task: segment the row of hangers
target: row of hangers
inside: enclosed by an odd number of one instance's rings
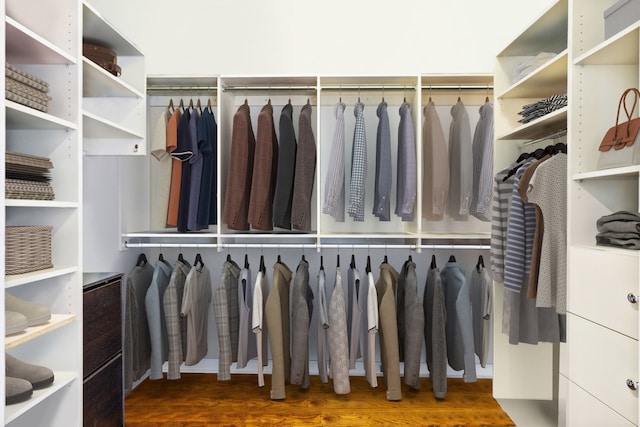
[[[200,271],[204,265],[202,258],[200,253],[197,253],[193,265],[195,267]],[[141,267],[148,263],[147,256],[142,252],[138,257],[137,261],[136,266]],[[178,256],[178,261],[183,263],[187,263],[181,252]],[[161,252],[158,257],[158,261],[164,261],[164,257]]]
[[[197,108],[202,115],[202,105],[199,97],[194,107],[193,98],[190,98],[188,107],[185,108],[184,101],[181,97],[178,106],[184,113],[185,109],[192,109]],[[170,98],[169,104],[167,108],[168,108],[169,113],[173,113],[175,110],[173,99],[174,98]],[[206,108],[209,108],[210,112],[213,113],[213,107],[211,102],[211,98],[208,98]]]
[[[534,151],[529,153],[527,152],[520,154],[516,161],[517,165],[507,173],[507,175],[503,178],[503,182],[515,174],[519,168],[522,162],[530,158],[535,158],[533,159],[539,160],[547,155],[554,155],[560,153],[567,154],[567,143],[560,142],[555,144],[549,145],[544,148],[539,148]]]

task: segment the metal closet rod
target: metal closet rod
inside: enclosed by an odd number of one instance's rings
[[[243,244],[241,243],[224,243],[220,244],[212,243],[151,243],[134,243],[125,241],[125,247],[134,248],[215,248],[224,249],[228,248],[267,249],[371,249],[415,249],[419,248],[424,249],[445,249],[456,250],[461,249],[482,250],[486,250],[490,249],[490,245],[454,244],[422,244],[418,245],[408,244],[324,244],[304,244],[288,243],[280,244],[268,243],[264,244],[252,243]]]
[[[276,85],[272,86],[227,86],[223,87],[223,91],[274,91],[282,91],[286,92],[291,91],[297,91],[314,92],[318,89],[314,86],[316,85],[304,86],[297,85],[293,86],[289,86]]]
[[[479,85],[438,85],[436,86],[422,86],[422,91],[455,91],[459,90],[470,91],[493,91],[493,85],[483,85],[485,86]]]
[[[153,85],[147,87],[147,92],[174,92],[179,94],[182,92],[187,92],[206,91],[208,92],[217,91],[217,86],[157,86]]]
[[[399,85],[395,84],[391,85],[358,85],[348,84],[350,85],[332,86],[321,86],[321,91],[347,91],[351,92],[356,91],[413,91],[416,89],[415,86],[409,85]]]

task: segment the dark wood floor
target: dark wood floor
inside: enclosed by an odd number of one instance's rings
[[[386,401],[382,380],[378,388],[372,389],[363,377],[351,377],[352,392],[347,395],[335,395],[331,383],[321,384],[317,376],[311,376],[311,385],[308,390],[302,390],[297,386],[287,385],[285,401],[269,400],[270,376],[266,376],[266,386],[258,389],[255,375],[234,375],[230,382],[218,382],[215,374],[183,374],[181,379],[173,381],[161,380],[154,381],[146,380],[125,399],[125,426],[133,427],[257,426],[441,426],[514,426],[513,421],[504,413],[491,394],[491,380],[480,380],[476,383],[466,384],[460,379],[449,379],[447,398],[439,402],[432,396],[430,379],[422,379],[421,388],[418,392],[403,388],[403,400],[398,402]]]

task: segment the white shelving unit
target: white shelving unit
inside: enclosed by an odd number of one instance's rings
[[[567,129],[569,109],[565,107],[525,124],[519,123],[519,113],[524,105],[539,101],[550,96],[567,93],[568,83],[568,66],[570,55],[568,43],[568,0],[559,0],[554,2],[524,30],[511,41],[496,57],[495,78],[496,101],[495,106],[495,129],[496,135],[494,172],[507,168],[522,152],[529,152],[541,147],[534,144],[544,143],[543,148],[551,142],[547,137]],[[494,366],[493,395],[500,399],[516,399],[522,412],[536,414],[540,409],[539,401],[548,400],[556,403],[543,407],[552,409],[545,417],[550,425],[556,425],[558,401],[557,361],[559,356],[559,345],[549,343],[511,345],[506,335],[502,333],[502,316],[504,292],[503,283],[494,282]],[[512,81],[513,71],[517,65],[542,52],[556,53],[553,57],[517,81]]]
[[[572,33],[569,34],[571,55],[569,72],[571,76],[569,124],[572,145],[569,153],[568,214],[570,219],[568,230],[568,342],[561,355],[560,372],[561,388],[566,391],[566,426],[583,426],[586,420],[604,425],[637,426],[639,421],[638,391],[628,388],[627,379],[635,389],[639,381],[638,308],[632,297],[640,292],[639,283],[640,259],[637,251],[595,245],[596,222],[600,217],[621,210],[639,212],[640,165],[597,170],[598,146],[606,130],[615,124],[615,114],[620,96],[626,88],[640,86],[639,59],[640,21],[605,40],[603,12],[613,4],[614,0],[602,0],[590,2],[571,1],[570,12]],[[588,26],[592,31],[581,31]],[[597,268],[585,268],[586,264]]]
[[[113,26],[91,5],[84,1],[82,5],[82,36],[84,41],[107,47],[116,52],[118,64],[122,69],[121,76],[114,76],[85,57],[82,58],[83,85],[82,96],[84,155],[146,155],[146,80],[143,54],[138,48]]]
[[[24,403],[2,407],[5,425],[18,426],[60,426],[81,425],[81,398],[82,334],[78,317],[82,316],[81,247],[82,200],[80,183],[82,175],[80,108],[81,77],[79,71],[80,38],[77,32],[80,27],[80,6],[77,0],[56,0],[49,2],[25,2],[9,0],[3,3],[5,44],[3,52],[6,61],[49,82],[51,99],[47,113],[5,100],[2,107],[3,163],[5,150],[22,152],[51,158],[54,165],[51,175],[52,184],[56,197],[55,201],[5,200],[3,194],[2,234],[6,225],[53,225],[52,240],[53,268],[19,275],[3,276],[4,288],[19,298],[48,305],[53,313],[50,321],[4,339],[5,350],[25,361],[46,366],[53,370],[56,379],[53,385],[37,392]],[[4,293],[0,300],[4,306]]]

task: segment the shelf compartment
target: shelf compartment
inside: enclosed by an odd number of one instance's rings
[[[145,96],[142,93],[126,82],[114,76],[87,58],[83,56],[83,97],[132,97],[141,98]]]
[[[75,64],[76,60],[74,57],[60,48],[11,18],[7,16],[5,20],[6,60],[12,64]]]
[[[27,273],[5,276],[5,288],[13,287],[31,283],[61,276],[74,273],[78,271],[77,266],[55,266],[50,268]]]
[[[118,124],[112,121],[103,118],[95,114],[83,111],[83,124],[84,128],[83,132],[85,138],[103,139],[118,138],[125,138],[142,140],[145,137],[139,133]]]
[[[27,401],[12,405],[5,406],[5,424],[8,424],[27,412],[40,403],[47,399],[60,390],[78,378],[78,372],[58,371],[54,371],[54,383],[48,387],[38,390],[34,390],[33,394]]]
[[[135,44],[130,41],[123,35],[119,31],[95,9],[83,0],[83,20],[82,24],[84,41],[93,41],[99,44],[106,44],[109,48],[113,50],[120,56],[142,56],[142,52],[137,48]]]
[[[575,65],[638,65],[639,57],[640,21],[620,33],[604,41],[573,60]]]
[[[607,178],[612,177],[620,177],[627,176],[636,175],[640,174],[640,165],[634,165],[630,166],[607,169],[588,172],[580,173],[573,175],[572,179],[575,181],[579,181],[591,179]]]
[[[67,129],[73,130],[77,129],[77,124],[57,117],[5,99],[6,129],[35,130],[60,129],[64,130]]]
[[[76,321],[76,314],[52,314],[51,319],[45,324],[27,328],[26,331],[10,336],[5,337],[5,350],[15,347],[30,341],[62,327]]]
[[[522,125],[496,138],[498,140],[513,140],[534,139],[543,138],[559,131],[567,129],[567,119],[568,107],[564,107],[528,123]]]
[[[542,98],[553,95],[567,93],[567,69],[568,51],[565,49],[553,58],[543,64],[531,73],[505,90],[505,91],[497,96],[499,98]]]

